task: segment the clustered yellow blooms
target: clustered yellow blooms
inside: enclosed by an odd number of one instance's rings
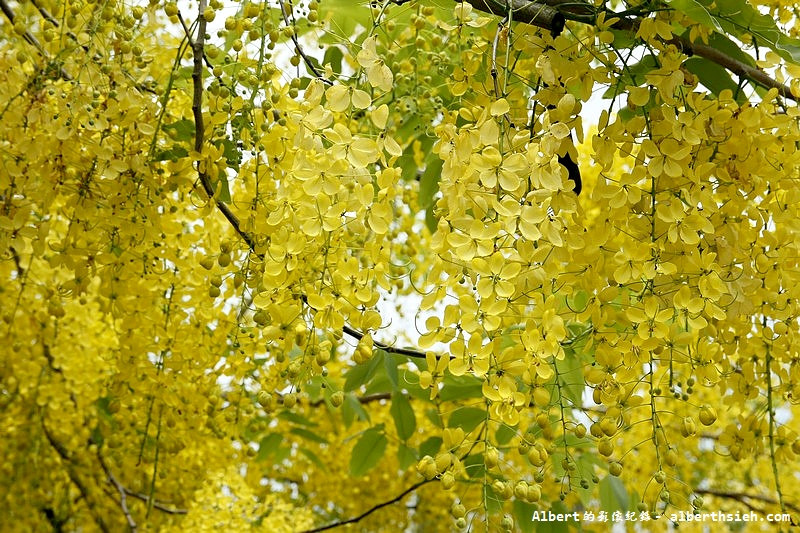
[[[799,109],[773,87],[747,99],[730,88],[711,94],[685,66],[686,55],[671,43],[677,24],[712,44],[710,27],[669,9],[644,18],[631,33],[656,59],[644,71],[624,62],[606,15],[556,36],[530,25],[500,22],[466,3],[354,6],[344,17],[324,0],[291,4],[202,2],[196,14],[174,1],[129,6],[114,0],[43,1],[15,5],[15,23],[0,26],[0,298],[5,351],[0,361],[0,418],[4,427],[0,530],[81,529],[308,530],[370,512],[358,526],[401,530],[425,523],[478,531],[512,530],[536,510],[594,509],[611,494],[633,497],[648,518],[679,509],[730,509],[796,513],[800,446],[795,404],[800,395]],[[594,90],[622,84],[626,98],[601,113],[598,125],[585,129],[581,115]],[[771,51],[757,64],[797,89],[797,65]],[[185,34],[209,23],[199,77]],[[576,197],[559,157],[568,154],[580,164],[584,192]],[[309,60],[301,49],[309,39],[336,43],[322,59]],[[794,20],[786,2],[761,5],[785,25]],[[271,54],[288,44],[290,70]],[[389,317],[387,301],[403,316]]]

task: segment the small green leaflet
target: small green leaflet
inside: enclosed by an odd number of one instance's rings
[[[299,436],[307,440],[308,440],[323,444],[327,444],[329,442],[325,438],[310,430],[298,427],[295,427],[290,430],[291,433]]]
[[[187,119],[183,119],[176,122],[162,125],[162,129],[175,141],[189,141],[194,139],[195,131],[195,126],[193,121]]]
[[[516,524],[522,533],[534,533],[535,522],[531,520],[534,511],[538,510],[538,505],[515,499],[513,503],[513,512]]]
[[[695,0],[666,0],[666,4],[683,13],[696,21],[714,29],[722,34],[724,30],[703,4]]]
[[[263,461],[275,455],[278,451],[281,443],[283,439],[281,435],[277,433],[271,433],[260,440],[258,452],[256,457],[256,461]]]
[[[443,382],[444,386],[440,392],[439,397],[442,401],[450,401],[459,399],[474,398],[483,398],[482,385],[482,381],[476,377],[468,375],[458,376],[454,376],[448,373],[444,377]]]
[[[438,224],[438,220],[434,214],[434,197],[439,190],[439,185],[443,164],[442,160],[436,153],[430,153],[427,159],[425,170],[420,178],[420,182],[418,200],[420,209],[426,210],[426,224],[432,233],[436,231]]]
[[[414,412],[407,397],[402,392],[396,392],[392,394],[392,400],[390,412],[394,420],[398,436],[401,440],[406,441],[413,435],[416,429],[416,420]]]
[[[352,451],[350,462],[350,473],[354,476],[362,476],[376,465],[383,456],[385,452],[387,444],[387,439],[383,432],[382,426],[367,429],[361,436]]]
[[[345,400],[342,409],[342,416],[346,427],[350,426],[354,420],[370,421],[368,413],[364,409],[356,396],[352,393],[345,394]]]
[[[439,451],[443,443],[442,437],[430,437],[420,445],[419,450],[419,456],[421,457],[426,455],[435,456]]]
[[[437,154],[431,153],[428,158],[426,163],[426,167],[420,179],[418,200],[420,208],[427,209],[433,205],[433,198],[439,189],[439,182],[443,166],[443,161]]]
[[[348,392],[355,390],[359,387],[369,382],[383,363],[383,358],[385,353],[381,350],[377,350],[371,359],[364,363],[354,366],[347,372],[345,380],[344,391]]]
[[[700,57],[692,57],[685,61],[684,65],[689,71],[697,76],[699,81],[715,95],[719,95],[722,91],[727,89],[736,95],[736,99],[738,103],[743,104],[746,99],[744,92],[740,91],[736,94],[738,86],[733,80],[727,70],[715,63]]]
[[[761,13],[746,0],[667,0],[667,4],[697,21],[721,33],[728,33],[742,39],[746,35],[753,35],[758,46],[767,46],[785,60],[800,64],[800,40],[792,38],[783,33],[777,25],[772,17]]]
[[[599,482],[601,509],[609,513],[619,510],[624,512],[628,510],[628,504],[629,500],[627,492],[622,482],[614,476],[609,475]]]
[[[398,448],[398,460],[401,470],[404,470],[408,468],[417,461],[418,458],[415,453],[413,449],[404,444],[400,444]]]
[[[465,434],[469,433],[472,431],[482,423],[487,420],[488,416],[487,410],[474,407],[460,407],[452,412],[448,420],[448,427],[453,428],[459,427],[464,430]]]
[[[177,162],[179,158],[188,157],[188,151],[184,147],[177,145],[173,145],[167,150],[163,150],[159,151],[155,154],[154,161],[170,161]]]
[[[565,358],[561,361],[553,361],[557,366],[560,383],[560,392],[574,405],[582,405],[582,396],[585,386],[583,371],[583,364],[578,354],[573,349],[565,349]]]

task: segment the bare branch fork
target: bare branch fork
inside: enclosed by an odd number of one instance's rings
[[[125,516],[129,529],[132,533],[136,533],[138,529],[137,525],[132,516],[127,505],[127,494],[125,489],[123,486],[110,470],[100,454],[98,452],[98,460],[109,481],[118,490],[120,497],[120,506],[124,516]]]

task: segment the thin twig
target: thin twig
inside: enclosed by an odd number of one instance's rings
[[[367,404],[372,402],[391,399],[391,393],[378,393],[359,397],[356,398],[360,404]],[[325,403],[324,399],[314,401],[307,404],[311,407],[316,407],[320,406]]]
[[[113,474],[107,466],[100,453],[98,453],[97,456],[102,468],[111,484],[113,484],[119,493],[120,497],[120,506],[128,524],[129,528],[132,533],[136,533],[137,529],[137,525],[129,511],[127,504],[127,496],[125,488]]]
[[[153,500],[152,503],[153,508],[169,514],[183,515],[188,513],[188,509],[178,508],[157,500]],[[124,488],[125,492],[127,495],[143,501],[146,503],[150,502],[150,498],[147,495]]]
[[[333,85],[333,82],[322,75],[313,64],[310,59],[305,53],[298,40],[295,32],[292,32],[291,38],[295,46],[296,51],[301,57],[306,65],[316,78],[317,78],[327,85]],[[278,0],[284,22],[285,22],[286,26],[290,26],[289,17],[284,4],[284,0]]]
[[[716,489],[694,489],[694,493],[702,495],[706,495],[735,500],[749,507],[747,500],[752,500],[774,505],[779,505],[779,501],[769,496],[758,494],[752,494],[741,492]],[[785,501],[785,507],[797,513],[800,513],[800,507]]]
[[[22,37],[30,44],[35,47],[42,58],[49,62],[50,60],[49,55],[42,45],[30,31],[26,29]],[[6,0],[0,0],[0,11],[1,9],[12,26],[14,25],[16,16],[14,12],[8,4]],[[60,70],[61,77],[66,80],[71,80],[72,78],[62,67]]]
[[[101,531],[108,533],[111,531],[103,518],[97,511],[90,497],[90,492],[88,488],[77,475],[71,465],[72,458],[66,448],[52,436],[42,419],[42,428],[46,438],[52,447],[61,458],[68,464],[65,465],[68,477],[77,488],[85,501],[89,512]]]
[[[413,485],[394,498],[376,505],[356,517],[340,521],[321,527],[303,531],[302,533],[314,533],[329,530],[349,524],[358,522],[369,515],[382,508],[400,501],[407,495],[422,486],[436,479],[436,478],[424,480]]]

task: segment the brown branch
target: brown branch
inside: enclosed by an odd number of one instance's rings
[[[42,428],[45,435],[50,444],[62,460],[67,463],[65,466],[68,477],[77,488],[85,501],[89,512],[100,529],[105,533],[110,533],[111,530],[103,518],[98,512],[90,497],[90,492],[88,488],[79,477],[72,466],[72,458],[66,448],[52,436],[43,420],[41,421]]]
[[[59,21],[52,16],[46,8],[42,6],[39,0],[31,0],[31,2],[37,9],[43,18],[53,25],[56,29],[60,27]],[[132,81],[138,90],[152,94],[157,94],[155,90],[135,80],[134,76],[124,69],[122,69],[123,74]],[[68,30],[64,33],[88,54],[91,51],[89,45],[80,43],[78,37],[72,31]],[[101,52],[96,52],[90,57],[97,65],[104,58]]]
[[[780,96],[791,100],[800,101],[800,97],[793,95],[789,87],[770,77],[765,71],[742,62],[730,57],[714,47],[699,43],[694,44],[684,37],[676,37],[672,41],[678,41],[678,46],[685,54],[690,55],[694,54],[714,62],[738,76],[749,80],[768,89],[772,88],[776,88]]]
[[[97,455],[102,468],[111,484],[116,488],[120,496],[120,506],[128,524],[129,529],[132,533],[136,533],[137,529],[137,525],[130,513],[127,504],[127,494],[125,488],[113,474],[108,467],[99,452]]]
[[[513,20],[548,29],[556,35],[559,23],[562,27],[565,19],[584,24],[596,24],[595,8],[586,3],[586,9],[575,9],[581,7],[576,0],[543,0],[546,5],[520,0],[510,0],[509,6],[513,13]],[[676,36],[664,43],[675,45],[687,55],[697,55],[717,64],[735,74],[767,89],[776,88],[780,96],[800,102],[800,97],[793,95],[789,87],[777,81],[764,71],[735,59],[715,48],[704,44],[693,43],[684,37]],[[484,12],[504,17],[508,10],[503,3],[499,3],[495,0],[468,0],[473,7]],[[611,28],[635,34],[642,19],[625,17],[614,23]],[[561,18],[559,19],[545,9],[555,11]]]
[[[542,28],[547,29],[555,36],[561,33],[565,24],[565,17],[556,8],[540,3],[523,0],[498,1],[492,0],[467,0],[474,8],[484,12],[504,17],[512,12],[513,20],[520,21]]]
[[[326,78],[318,71],[302,48],[298,40],[295,32],[292,32],[291,39],[295,46],[296,51],[301,57],[306,65],[316,78],[317,78],[327,85],[333,85],[332,81]],[[290,24],[289,18],[284,4],[284,0],[278,0],[284,22],[288,27]]]
[[[152,504],[153,508],[169,514],[183,515],[188,513],[188,509],[177,508],[163,502],[153,499]],[[150,503],[150,498],[149,496],[123,487],[127,495],[143,501],[146,503]]]
[[[37,9],[44,19],[51,23],[56,28],[60,27],[59,21],[50,14],[47,9],[42,6],[39,0],[31,0],[31,2]],[[72,31],[68,30],[64,33],[69,37],[86,52],[89,53],[89,46],[85,44],[80,43],[77,36]],[[101,56],[97,55],[95,59],[99,59]]]
[[[48,53],[30,31],[26,29],[23,35],[24,40],[33,46],[34,46],[41,57],[50,62],[50,59]],[[14,12],[8,4],[6,0],[0,0],[0,8],[13,27],[16,17]],[[71,80],[73,78],[61,67],[60,72],[61,77],[67,80]]]
[[[735,500],[753,509],[747,500],[751,500],[773,505],[779,505],[778,500],[769,496],[758,494],[752,494],[741,492],[716,489],[695,489],[693,493]],[[800,507],[790,503],[785,503],[785,506],[796,513],[800,513]]]
[[[417,483],[408,488],[398,495],[390,500],[383,502],[372,507],[358,516],[348,519],[332,523],[328,525],[303,531],[302,533],[314,533],[329,530],[349,524],[356,523],[378,510],[389,505],[396,503],[402,500],[405,496],[414,491],[418,488],[436,479],[436,478],[424,480]]]

